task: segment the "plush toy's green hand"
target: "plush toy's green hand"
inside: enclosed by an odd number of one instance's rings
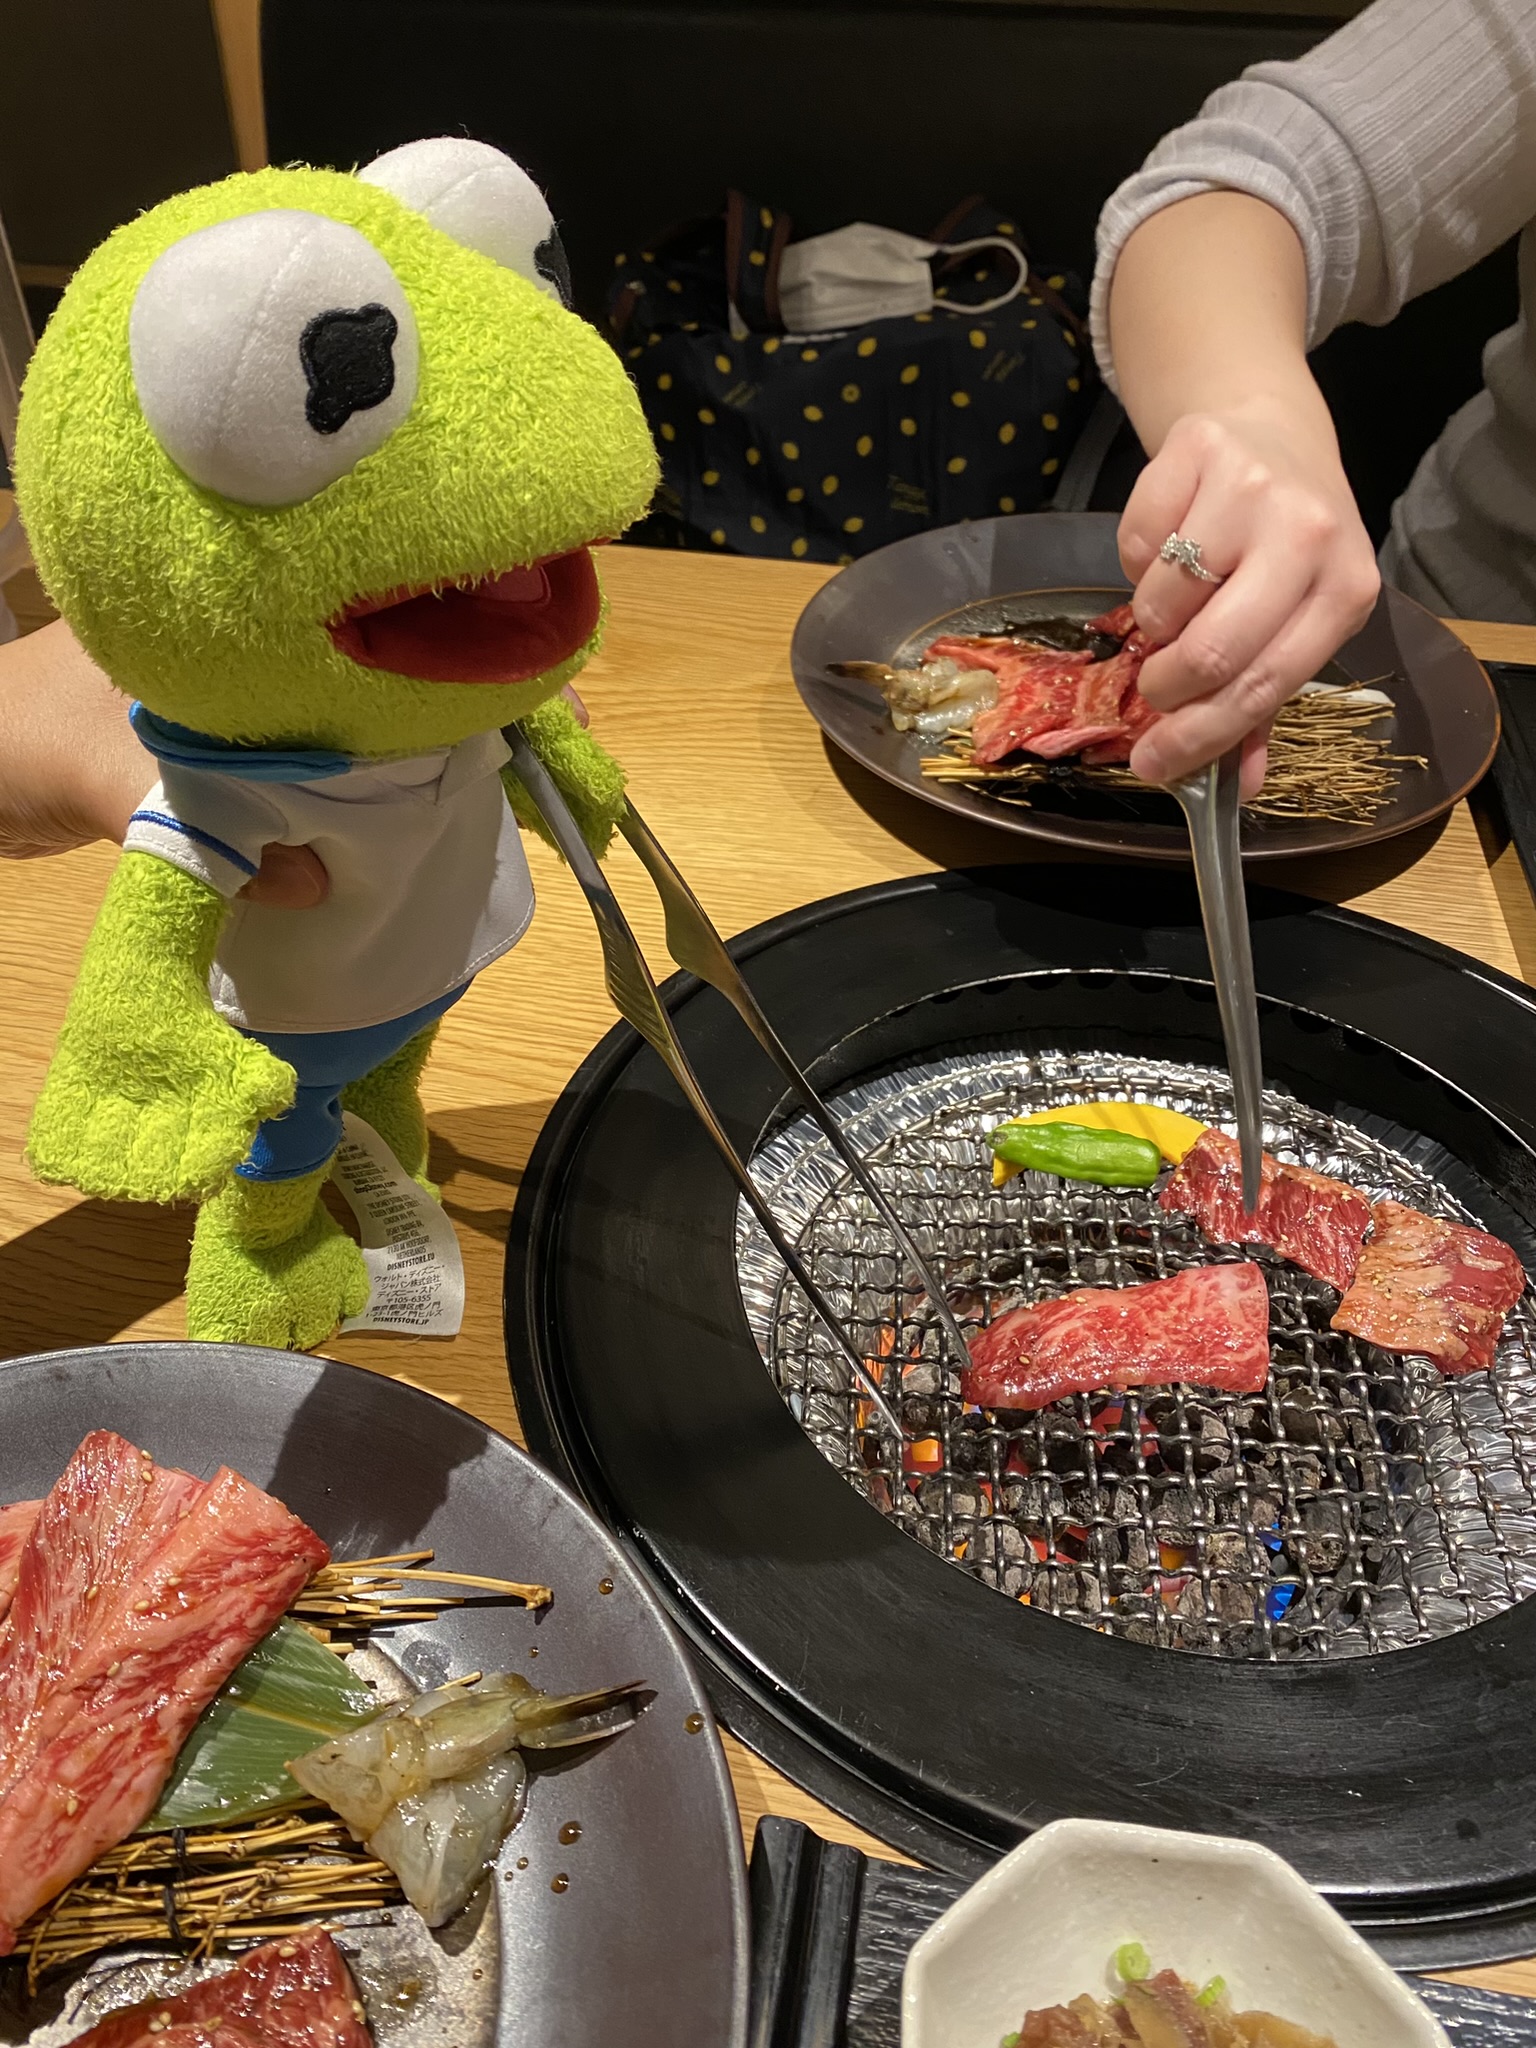
[[[520,720],[532,748],[565,799],[590,848],[600,858],[606,851],[625,808],[624,775],[619,765],[581,725],[567,700],[557,695]],[[550,836],[520,781],[509,767],[501,775],[508,799],[519,823],[548,841]]]
[[[119,864],[96,923],[31,1127],[27,1157],[44,1181],[65,1182],[98,1197],[164,1202],[206,1196],[220,1186],[248,1151],[258,1123],[290,1107],[296,1082],[292,1068],[216,1015],[208,995],[207,975],[228,906],[214,889],[149,854],[129,852]]]

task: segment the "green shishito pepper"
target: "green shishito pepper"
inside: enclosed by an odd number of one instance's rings
[[[1151,1141],[1120,1132],[1063,1122],[1043,1123],[1005,1123],[987,1134],[992,1151],[1009,1166],[1054,1174],[1069,1179],[1119,1187],[1144,1187],[1152,1185],[1162,1165],[1161,1153]]]

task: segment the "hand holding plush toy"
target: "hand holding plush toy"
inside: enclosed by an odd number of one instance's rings
[[[374,1124],[411,1174],[424,1175],[427,1133],[416,1087],[438,1021],[482,967],[517,943],[534,911],[500,727],[518,718],[598,851],[623,810],[622,776],[559,695],[597,646],[603,604],[590,549],[644,512],[657,473],[636,394],[606,343],[565,307],[566,267],[547,207],[523,171],[487,145],[444,139],[398,149],[356,176],[298,168],[238,176],[169,201],[115,232],[76,274],[37,348],[23,394],[15,465],[22,514],[45,586],[83,644],[133,704],[133,726],[163,772],[134,818],[91,940],[29,1136],[34,1171],[103,1198],[201,1202],[187,1284],[192,1336],[309,1348],[367,1298],[362,1256],[319,1201],[348,1106]],[[234,899],[271,842],[313,846],[331,877],[326,903],[301,913]]]

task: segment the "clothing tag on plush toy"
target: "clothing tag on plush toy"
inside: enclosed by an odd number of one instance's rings
[[[465,1288],[461,1251],[451,1223],[439,1204],[403,1170],[390,1148],[367,1121],[344,1111],[344,1138],[333,1163],[332,1175],[358,1220],[371,1289],[366,1309],[342,1322],[341,1329],[390,1331],[417,1336],[454,1336],[462,1324]]]

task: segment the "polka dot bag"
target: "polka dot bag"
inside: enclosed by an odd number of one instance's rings
[[[1044,506],[1097,393],[1080,281],[1066,274],[1037,275],[1014,223],[978,199],[968,200],[932,233],[932,244],[983,241],[981,249],[934,255],[932,308],[824,332],[787,333],[778,284],[792,230],[788,217],[732,193],[724,215],[687,224],[642,253],[619,256],[608,303],[611,330],[638,387],[662,460],[662,483],[650,516],[627,537],[651,544],[843,563],[923,528]]]

